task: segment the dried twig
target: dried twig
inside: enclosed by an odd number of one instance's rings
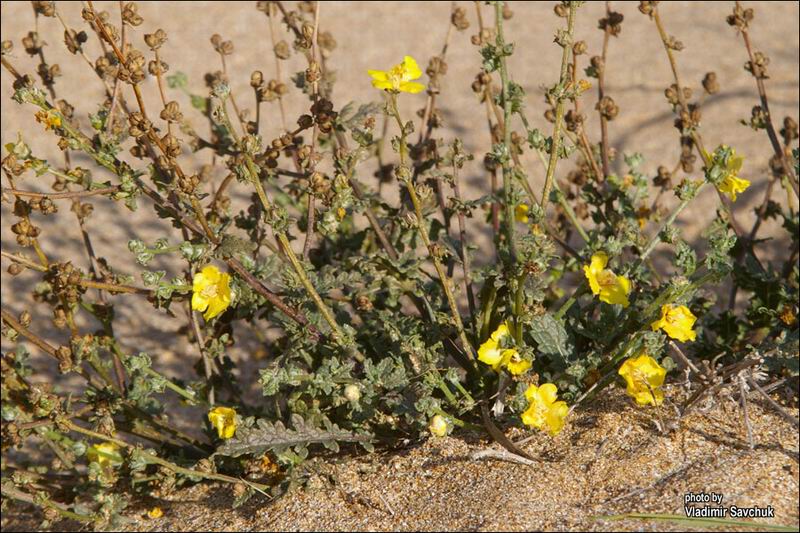
[[[531,459],[515,454],[503,449],[499,450],[493,449],[486,449],[474,452],[470,454],[470,459],[477,461],[486,459],[503,461],[526,465],[527,466],[538,466],[539,463]]]

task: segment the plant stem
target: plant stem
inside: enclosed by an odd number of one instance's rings
[[[451,314],[456,326],[464,352],[468,355],[469,360],[474,364],[475,357],[473,348],[466,335],[455,298],[452,289],[452,283],[446,273],[443,265],[438,255],[434,253],[433,247],[424,225],[425,219],[423,215],[421,204],[417,195],[415,186],[409,175],[404,181],[415,211],[417,229],[426,247],[433,262],[447,299]],[[400,131],[400,141],[399,145],[400,157],[400,167],[398,176],[410,171],[405,164],[408,150],[406,129],[398,112],[396,94],[390,94],[389,107],[390,113],[394,116]]]
[[[475,299],[474,297],[471,270],[471,264],[467,243],[465,216],[463,212],[459,209],[457,217],[459,228],[463,271],[464,277],[464,285],[469,307],[472,330],[476,343],[478,334]],[[455,198],[461,203],[460,183],[457,165],[453,163],[453,189]]]
[[[8,188],[3,188],[3,193],[10,193],[17,196],[37,198],[59,199],[63,199],[85,197],[99,195],[111,194],[119,191],[119,186],[112,186],[99,189],[77,191],[73,191],[49,193],[44,193],[32,191],[25,191]]]
[[[587,292],[587,285],[585,281],[581,280],[580,284],[576,287],[573,293],[561,306],[554,315],[555,320],[560,320],[568,311],[571,307],[581,296]]]
[[[602,171],[602,180],[607,179],[610,173],[609,151],[607,118],[601,109],[599,113],[601,126],[601,153]],[[605,73],[608,45],[610,38],[611,24],[605,24],[602,51],[602,68],[598,69],[597,78],[598,76],[598,102],[602,101],[605,96]],[[610,15],[610,9],[609,2],[606,0],[606,14]],[[601,176],[598,175],[598,181],[600,181]]]
[[[345,345],[345,336],[330,310],[318,293],[311,282],[303,266],[292,249],[287,236],[284,231],[276,231],[276,235],[283,251],[289,260],[301,283],[315,304],[320,313],[331,328],[331,334],[335,342],[341,346]],[[259,174],[252,160],[249,156],[245,160],[257,193],[265,212],[270,212],[272,204],[266,194],[261,183]],[[356,359],[363,362],[363,355],[356,351],[354,353]]]
[[[518,346],[522,346],[522,321],[521,317],[523,312],[524,304],[524,286],[528,276],[527,272],[523,270],[523,271],[516,279],[517,284],[515,298],[513,316],[514,314],[515,328],[515,339]]]
[[[798,191],[798,182],[791,164],[787,160],[786,155],[780,143],[772,121],[765,85],[763,77],[753,72],[753,77],[755,78],[762,108],[766,116],[766,129],[772,146],[776,156],[780,160],[785,174],[788,178],[796,194],[800,194]],[[740,30],[751,64],[755,66],[755,60],[752,48],[748,29],[745,27]],[[740,2],[736,1],[737,8],[740,6]]]
[[[556,106],[556,114],[553,130],[551,150],[545,178],[545,183],[541,199],[541,206],[543,210],[548,203],[550,191],[553,185],[553,180],[558,159],[558,154],[561,143],[561,129],[563,120],[565,93],[569,80],[569,75],[568,71],[569,63],[569,58],[574,28],[575,13],[577,7],[575,2],[570,2],[568,16],[566,32],[560,36],[562,48],[563,48],[562,59]]]
[[[47,497],[36,497],[14,488],[10,486],[10,483],[3,483],[0,487],[3,496],[19,501],[34,505],[43,508],[53,509],[64,518],[88,523],[94,521],[95,517],[81,514],[69,511],[66,505],[51,500]]]
[[[364,362],[364,356],[346,342],[346,337],[331,312],[318,293],[310,280],[303,266],[292,249],[286,233],[282,230],[274,230],[283,251],[289,260],[301,283],[323,317],[331,328],[331,335],[334,341],[340,346],[350,348],[353,356],[360,362]],[[249,153],[245,155],[245,164],[259,199],[264,210],[265,215],[271,211],[272,204],[263,187],[258,169]],[[230,122],[226,108],[225,100],[222,99],[220,109],[223,120],[238,145],[239,139]]]
[[[169,461],[143,451],[138,451],[139,456],[148,463],[163,466],[175,472],[186,476],[204,478],[236,484],[242,483],[250,486],[260,491],[268,490],[268,486],[250,481],[221,474],[212,473],[199,471],[181,467]],[[102,441],[111,442],[122,448],[128,449],[135,448],[125,441],[86,429],[67,419],[64,424],[68,429]]]
[[[666,32],[659,15],[658,5],[654,5],[652,9],[652,16],[668,58],[677,89],[677,95],[681,110],[688,115],[690,115],[690,110],[683,94],[683,85],[681,84],[676,61],[670,43],[670,38]],[[717,191],[722,206],[728,217],[729,224],[736,234],[739,239],[747,239],[743,229],[736,219],[731,209],[728,199],[718,189]],[[702,139],[697,131],[692,129],[688,134],[691,138],[705,166],[710,165],[710,160],[708,154],[704,148]],[[758,260],[751,248],[748,246],[753,257]]]
[[[514,212],[515,208],[512,196],[512,180],[510,155],[512,151],[510,120],[512,112],[511,104],[509,100],[509,80],[505,55],[503,51],[505,43],[503,32],[503,2],[497,1],[495,5],[495,24],[497,35],[497,46],[500,50],[500,73],[502,86],[501,97],[502,95],[503,121],[502,127],[503,133],[503,144],[508,155],[503,161],[502,166],[505,207],[505,224],[507,244],[513,261],[516,262],[517,252],[515,238],[515,221]]]
[[[201,404],[205,403],[192,392],[179,386],[155,370],[147,366],[144,370],[150,376],[164,381],[166,387],[185,399],[192,404]],[[116,341],[111,344],[112,351],[123,361],[127,360],[128,356],[124,353]]]
[[[650,240],[640,256],[639,256],[631,269],[631,272],[640,266],[655,248],[660,241],[660,236],[664,229],[673,223],[679,214],[700,191],[708,182],[703,181],[697,188],[695,194],[681,201],[681,202],[667,218],[659,229]]]

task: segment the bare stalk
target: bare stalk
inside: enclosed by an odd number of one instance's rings
[[[566,31],[560,37],[563,50],[559,84],[557,97],[555,123],[554,123],[550,156],[545,178],[545,183],[541,199],[541,206],[544,210],[548,202],[558,159],[558,154],[561,143],[561,130],[563,119],[564,110],[565,92],[569,83],[569,75],[568,71],[569,63],[569,56],[574,28],[575,13],[577,7],[575,3],[571,2],[569,6],[569,10]]]

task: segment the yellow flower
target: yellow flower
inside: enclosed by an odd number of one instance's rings
[[[515,219],[520,222],[527,224],[529,220],[528,213],[530,209],[528,205],[523,203],[524,204],[518,204],[515,209]]]
[[[53,110],[46,111],[42,110],[35,114],[35,119],[40,123],[44,124],[46,130],[54,129],[61,126],[62,122],[61,118],[59,114]]]
[[[645,206],[641,206],[636,210],[637,221],[640,229],[644,229],[648,221],[651,214],[651,210]]]
[[[608,262],[608,256],[603,252],[597,252],[592,256],[590,265],[582,267],[593,294],[598,295],[601,301],[611,304],[618,304],[628,308],[629,303],[628,296],[631,290],[630,282],[626,277],[615,275],[610,269],[606,269]]]
[[[159,507],[153,507],[147,514],[148,518],[153,519],[157,519],[162,517],[164,513],[163,514],[163,510]]]
[[[523,373],[531,367],[532,363],[522,358],[516,349],[502,346],[512,337],[508,327],[504,322],[492,333],[491,337],[480,346],[478,352],[478,359],[486,364],[491,366],[496,372],[505,366],[512,375],[518,375]]]
[[[696,333],[693,328],[696,318],[693,314],[687,307],[682,305],[678,306],[667,304],[661,307],[662,314],[661,318],[651,324],[652,330],[662,329],[668,336],[679,341],[684,342],[688,340],[692,341],[696,341]]]
[[[478,359],[488,365],[492,366],[494,370],[498,370],[502,363],[504,349],[498,345],[510,337],[510,332],[507,325],[503,323],[492,333],[491,337],[480,346],[478,352]]]
[[[236,412],[233,408],[223,407],[217,407],[208,412],[208,418],[212,426],[217,430],[219,438],[226,439],[232,438],[236,430],[236,419],[235,421]]]
[[[230,278],[229,274],[220,272],[216,267],[209,265],[204,268],[193,277],[193,285],[192,309],[203,312],[205,320],[208,321],[221,313],[231,304],[231,292],[229,284]]]
[[[788,326],[790,326],[795,322],[796,316],[794,311],[791,306],[785,304],[779,315],[781,321]]]
[[[719,191],[725,194],[734,202],[736,201],[738,193],[744,192],[751,184],[749,180],[738,178],[737,176],[728,174],[718,187]]]
[[[738,177],[738,172],[741,170],[744,158],[741,156],[737,156],[734,149],[730,147],[730,153],[724,166],[725,170],[725,175],[721,182],[717,185],[719,191],[726,195],[734,202],[737,200],[737,194],[745,191],[751,185],[750,181]],[[721,150],[728,149],[723,145],[718,148],[713,155],[714,159]]]
[[[532,365],[531,361],[522,358],[515,349],[508,349],[503,352],[503,363],[512,375],[519,375],[527,371]]]
[[[626,174],[623,179],[622,184],[622,189],[627,189],[629,188],[633,185],[635,177],[630,174]]]
[[[661,389],[667,370],[660,366],[656,360],[643,352],[638,358],[630,358],[621,366],[618,372],[625,380],[627,384],[626,392],[641,406],[650,404],[659,405],[663,402],[664,395]]]
[[[114,465],[122,463],[122,457],[118,452],[119,446],[112,442],[105,442],[89,447],[86,454],[89,461],[98,463],[101,467],[105,467],[107,465]]]
[[[275,475],[280,473],[280,466],[273,461],[269,455],[270,454],[265,453],[260,459],[259,464],[259,468],[261,473],[269,475]]]
[[[530,385],[526,391],[525,396],[529,403],[529,407],[521,416],[523,423],[538,429],[546,430],[553,436],[557,435],[563,428],[569,409],[564,401],[556,401],[557,395],[557,386],[551,383],[546,383],[540,386]]]
[[[421,77],[422,73],[416,61],[410,56],[405,56],[403,62],[394,66],[388,71],[372,70],[368,70],[368,74],[373,78],[372,83],[374,87],[397,93],[401,92],[418,93],[424,90],[425,86],[421,83],[410,81]]]
[[[429,426],[429,430],[433,435],[438,437],[442,437],[446,435],[448,431],[448,424],[446,420],[443,416],[436,414],[431,420]]]

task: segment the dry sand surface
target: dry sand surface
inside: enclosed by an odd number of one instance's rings
[[[557,440],[538,439],[529,445],[530,451],[547,450],[542,468],[465,460],[469,452],[484,445],[453,439],[431,442],[398,456],[348,460],[333,468],[344,490],[363,495],[370,504],[353,503],[338,489],[323,488],[296,494],[271,506],[261,502],[230,513],[225,490],[194,489],[181,497],[193,501],[164,505],[168,516],[159,524],[139,523],[136,527],[203,528],[463,528],[467,529],[599,527],[650,527],[631,522],[619,524],[589,522],[588,515],[624,511],[679,512],[683,490],[718,490],[741,501],[770,503],[780,510],[780,522],[797,524],[797,433],[770,415],[759,418],[758,450],[744,450],[737,415],[719,407],[714,424],[701,431],[689,426],[671,438],[659,436],[631,410],[585,413]],[[700,94],[703,74],[715,70],[723,90],[704,99],[702,131],[708,145],[730,144],[747,158],[742,175],[754,183],[735,206],[737,217],[749,228],[767,183],[770,148],[766,133],[738,124],[759,101],[754,81],[742,68],[747,56],[739,36],[724,22],[733,2],[661,2],[666,29],[686,45],[678,57],[682,81]],[[339,44],[329,62],[338,79],[334,94],[337,109],[349,101],[363,103],[378,100],[364,71],[391,66],[408,53],[423,63],[442,48],[449,18],[450,2],[325,2],[321,9],[321,29],[331,31]],[[163,27],[170,38],[162,53],[171,70],[187,73],[193,93],[205,93],[203,74],[221,67],[208,39],[215,31],[236,44],[227,64],[241,107],[251,107],[249,73],[258,68],[271,78],[274,68],[266,17],[250,2],[138,2],[145,23],[134,33],[134,44],[143,50],[142,35]],[[638,2],[612,2],[625,16],[621,35],[610,42],[606,89],[622,107],[618,118],[610,124],[611,145],[621,153],[642,152],[648,176],[661,164],[673,167],[679,153],[672,113],[662,93],[672,77],[654,24],[637,11]],[[464,174],[468,200],[488,193],[488,184],[479,162],[489,146],[485,117],[469,86],[481,65],[478,50],[468,42],[476,27],[473,3],[459,1],[467,10],[472,28],[452,36],[440,102],[446,127],[437,133],[447,141],[458,135],[477,158]],[[527,90],[527,115],[537,127],[550,130],[543,118],[543,88],[558,78],[560,49],[551,41],[562,21],[552,14],[552,2],[511,3],[516,16],[507,23],[507,39],[517,45],[509,64],[512,77]],[[751,33],[756,48],[770,55],[768,90],[774,120],[798,113],[798,2],[747,2],[757,10]],[[169,375],[186,377],[197,357],[196,349],[177,331],[186,317],[171,318],[135,298],[116,296],[116,329],[129,351],[149,351],[157,367]],[[94,247],[120,273],[138,272],[126,247],[128,239],[180,238],[178,233],[161,221],[153,221],[144,200],[138,213],[118,215],[121,206],[99,198],[89,223]],[[57,20],[39,21],[49,63],[59,63],[63,73],[55,88],[76,107],[76,116],[86,130],[103,88],[84,63],[64,49]],[[4,70],[0,76],[3,143],[12,142],[20,132],[38,156],[59,164],[63,160],[51,136],[42,136],[30,109],[11,102],[11,78]],[[29,2],[2,2],[2,39],[14,39],[13,63],[23,72],[35,72],[36,62],[25,55],[19,41],[34,25]],[[65,205],[51,220],[60,230],[45,232],[44,249],[85,268],[87,263],[73,217]],[[707,191],[682,214],[679,224],[687,238],[695,242],[714,214],[718,199]],[[605,6],[591,1],[579,10],[575,36],[587,42],[590,56],[599,53],[603,34],[595,28]],[[19,313],[35,280],[27,273],[12,279],[4,272],[2,286],[3,307]],[[251,376],[262,363],[252,357],[260,347],[245,328],[237,328],[238,343],[229,354]],[[2,249],[18,251],[10,228],[10,203],[2,202]],[[59,8],[70,27],[83,27],[78,3],[60,2]],[[267,140],[279,130],[277,106],[268,104],[262,127]],[[178,101],[199,132],[207,132],[207,122],[191,112],[186,97],[176,91],[167,97]],[[544,174],[538,161],[526,153],[524,160],[535,189],[540,191]],[[211,160],[209,152],[184,157],[184,168],[196,169]],[[46,306],[25,304],[37,325],[49,323]],[[403,115],[409,116],[424,103],[424,97],[403,96]],[[155,110],[158,97],[154,79],[148,79],[143,86],[146,99]],[[286,103],[290,120],[304,111],[305,102],[297,96]],[[48,190],[50,178],[23,180],[24,189]],[[588,112],[587,128],[594,142],[600,135],[597,115]],[[487,246],[486,233],[475,225],[470,227],[470,240]],[[656,479],[684,467],[669,483],[647,489]],[[377,187],[368,165],[358,177],[367,187]],[[152,265],[177,275],[176,264],[158,258]],[[284,66],[284,74],[301,70],[301,62],[295,57]],[[783,241],[767,244],[769,253],[786,253]],[[93,38],[86,51],[93,60],[100,53]],[[52,342],[64,341],[59,332],[41,331]],[[616,501],[612,499],[638,487],[647,490]],[[766,224],[762,236],[779,235],[774,224]],[[98,8],[116,10],[116,2],[95,2]],[[655,254],[658,266],[669,269],[666,256]],[[247,196],[241,187],[235,193],[240,206]],[[51,362],[37,358],[37,363],[54,371]],[[583,106],[591,111],[594,89]],[[781,190],[774,199],[786,202]]]
[[[756,447],[749,449],[743,420],[738,406],[729,400],[714,405],[707,413],[685,416],[678,430],[668,435],[659,432],[653,412],[635,408],[619,389],[587,409],[577,411],[565,429],[555,439],[539,433],[522,447],[537,460],[533,466],[470,458],[474,452],[497,447],[468,434],[433,440],[399,452],[314,461],[308,487],[271,502],[259,494],[239,509],[231,510],[231,488],[201,485],[165,498],[138,499],[124,514],[132,520],[124,530],[145,531],[234,530],[247,531],[316,530],[333,531],[400,530],[404,531],[475,530],[686,530],[684,525],[666,522],[616,521],[599,518],[626,513],[663,513],[683,515],[684,494],[688,492],[722,493],[724,506],[773,507],[776,518],[761,522],[792,525],[798,523],[798,454],[796,429],[754,401],[748,409]],[[35,524],[26,513],[5,513],[3,531],[25,530]],[[153,520],[143,517],[154,506],[162,507],[164,518]],[[668,405],[661,411],[662,421],[670,421]],[[511,430],[512,439],[525,437],[525,432]],[[674,386],[667,393],[669,398],[679,393]],[[77,524],[62,523],[59,527],[74,528]]]

